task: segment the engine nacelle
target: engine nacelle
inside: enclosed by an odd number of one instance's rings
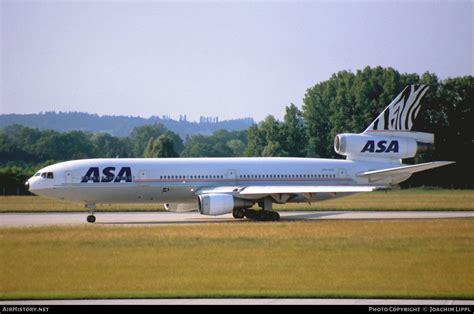
[[[432,150],[435,147],[430,143],[424,143],[418,142],[415,138],[407,137],[381,136],[377,136],[361,134],[338,134],[335,139],[334,146],[336,153],[346,156],[350,159],[381,158],[386,159],[401,159],[412,158],[417,154]]]
[[[196,210],[198,208],[198,204],[196,203],[165,203],[164,206],[165,210],[173,212],[187,212]]]
[[[199,195],[198,200],[199,205],[198,209],[200,214],[206,215],[210,215],[214,216],[227,214],[232,213],[234,209],[241,208],[247,208],[253,205],[252,201],[245,200],[237,198],[229,194],[202,194],[204,195]]]

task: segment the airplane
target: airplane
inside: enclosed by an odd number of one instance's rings
[[[438,161],[412,165],[403,165],[402,160],[434,149],[434,134],[410,131],[421,106],[420,102],[429,87],[425,85],[412,85],[406,87],[361,134],[339,134],[335,137],[334,150],[347,159],[297,158],[145,158],[86,159],[62,162],[48,166],[40,170],[26,182],[26,186],[32,193],[50,198],[83,203],[89,211],[87,221],[94,224],[96,204],[105,203],[164,203],[166,210],[179,212],[197,210],[200,214],[214,216],[232,213],[236,219],[247,218],[266,221],[275,221],[281,218],[273,208],[274,203],[281,204],[295,202],[312,202],[364,192],[386,189],[406,180],[414,173],[451,164],[451,161]],[[252,209],[257,203],[261,209]]]

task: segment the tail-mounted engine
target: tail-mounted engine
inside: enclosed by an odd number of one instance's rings
[[[338,134],[335,139],[334,146],[336,153],[343,155],[352,160],[371,158],[386,159],[391,159],[395,160],[411,158],[418,154],[434,150],[434,138],[433,134],[417,132],[385,132],[388,134],[378,134],[384,132],[367,132],[363,134]]]

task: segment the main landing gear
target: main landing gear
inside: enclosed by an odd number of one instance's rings
[[[252,219],[259,221],[277,221],[281,219],[279,213],[272,210],[272,200],[268,197],[259,202],[261,210],[257,210],[240,208],[233,211],[233,217],[237,219],[241,219],[245,217],[245,218]]]
[[[233,213],[233,217],[237,219],[241,219],[245,218],[245,213],[250,209],[238,208],[236,209],[234,209]]]
[[[251,219],[253,219],[259,221],[276,221],[280,220],[280,216],[278,212],[263,210],[257,210],[247,209],[245,212],[245,217]]]
[[[96,220],[96,216],[95,218],[94,212],[96,208],[96,204],[92,203],[86,203],[85,206],[88,210],[89,208],[89,215],[87,217],[87,222],[90,223],[94,223]]]

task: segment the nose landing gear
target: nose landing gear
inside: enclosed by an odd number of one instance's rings
[[[94,223],[96,221],[96,217],[95,216],[91,214],[92,215],[88,215],[87,218],[87,222],[90,223]]]
[[[94,223],[96,220],[96,216],[95,218],[94,212],[96,208],[96,204],[94,203],[86,203],[85,206],[88,210],[89,208],[89,215],[87,217],[87,222],[90,223]]]

